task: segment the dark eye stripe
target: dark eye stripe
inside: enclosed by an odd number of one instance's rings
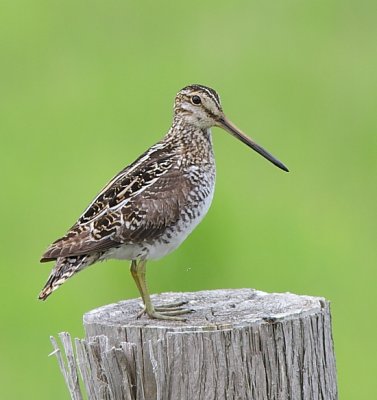
[[[193,91],[196,92],[205,92],[207,96],[213,100],[213,101],[217,106],[219,110],[222,110],[222,108],[219,96],[216,91],[211,88],[202,85],[196,84],[186,86],[179,92],[186,91],[189,93]],[[191,98],[187,98],[190,100],[191,102]]]

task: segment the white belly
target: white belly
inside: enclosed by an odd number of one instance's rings
[[[193,218],[189,218],[188,216],[181,218],[176,227],[175,233],[173,233],[171,238],[167,238],[167,234],[164,234],[160,240],[152,245],[148,245],[149,254],[147,258],[150,259],[157,259],[161,258],[170,253],[180,246],[182,243],[194,229],[202,220],[204,218],[208,211],[212,202],[214,193],[214,184],[209,194],[201,203],[196,209]],[[165,244],[165,240],[169,242]]]

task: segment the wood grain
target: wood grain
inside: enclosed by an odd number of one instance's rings
[[[188,302],[187,306],[194,310],[185,322],[151,320],[146,317],[135,319],[140,307],[140,299],[129,300],[96,309],[84,315],[85,339],[75,339],[76,362],[81,373],[89,399],[165,400],[210,400],[234,399],[275,400],[291,399],[298,400],[334,400],[338,398],[335,360],[331,330],[331,315],[328,301],[322,298],[282,293],[269,294],[251,289],[205,291],[190,293],[165,293],[153,296],[153,304],[162,304],[184,300]],[[67,334],[60,334],[69,360],[64,374],[72,399],[78,399],[77,388],[72,345]],[[55,354],[62,357],[54,344]]]

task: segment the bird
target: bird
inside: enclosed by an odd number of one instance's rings
[[[212,88],[198,84],[191,84],[180,90],[175,97],[173,123],[164,137],[116,175],[101,191],[84,211],[77,221],[64,236],[53,242],[44,253],[40,261],[47,262],[54,261],[55,265],[44,287],[39,295],[39,299],[44,300],[68,279],[84,269],[100,261],[111,259],[129,260],[131,273],[140,294],[143,305],[138,317],[144,314],[153,319],[185,321],[180,315],[193,311],[184,307],[184,302],[159,306],[152,303],[146,280],[146,264],[148,260],[160,259],[179,247],[186,238],[201,221],[210,207],[214,194],[216,171],[211,128],[220,127],[238,139],[282,170],[288,172],[288,168],[280,161],[236,127],[224,114],[218,93]]]

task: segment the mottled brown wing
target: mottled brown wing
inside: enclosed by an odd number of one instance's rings
[[[119,173],[105,186],[83,213],[76,224],[83,224],[88,223],[94,220],[105,210],[116,207],[142,189],[155,179],[164,174],[175,165],[177,157],[169,143],[159,142],[144,153],[139,158]]]
[[[179,171],[169,171],[152,185],[133,199],[133,201],[125,206],[122,210],[124,220],[129,222],[129,224],[123,224],[116,239],[126,242],[138,243],[147,242],[152,242],[164,233],[166,229],[175,225],[181,216],[182,209],[184,209],[188,201],[188,196],[192,188],[190,181]]]
[[[96,251],[104,251],[117,244],[116,242],[109,237],[97,241],[93,240],[89,229],[83,230],[78,226],[74,225],[66,235],[58,239],[52,243],[43,255],[40,261],[43,262],[53,261],[59,257],[66,257],[87,254]]]
[[[78,221],[68,232],[65,236],[55,241],[44,254],[41,261],[48,261],[61,257],[85,254],[97,251],[103,251],[123,243],[135,243],[151,240],[162,232],[165,227],[174,223],[178,217],[178,211],[181,203],[185,201],[185,197],[190,189],[189,184],[176,167],[179,159],[175,153],[159,142],[132,164],[115,177],[102,191],[85,211]]]

